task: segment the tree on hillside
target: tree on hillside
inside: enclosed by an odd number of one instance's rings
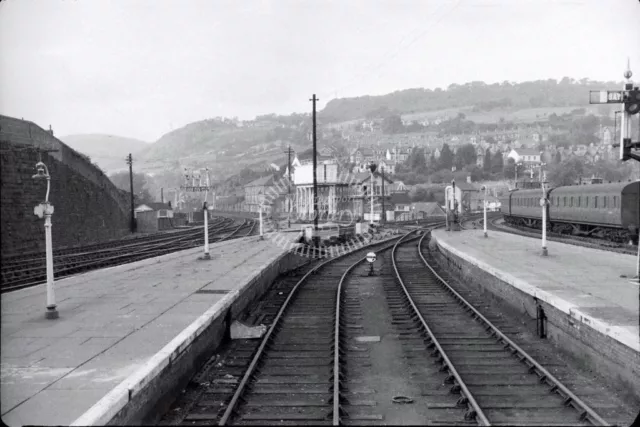
[[[515,179],[515,168],[516,168],[515,164],[515,160],[512,158],[508,158],[507,163],[504,167],[504,178],[507,179]]]
[[[425,187],[417,186],[410,194],[412,202],[429,202],[434,200],[433,193]]]
[[[556,164],[560,164],[562,161],[562,157],[560,152],[558,151],[556,151],[556,153],[554,157],[554,163]]]
[[[440,155],[439,161],[439,165],[441,169],[445,169],[450,171],[453,165],[453,154],[449,146],[445,143],[442,148]]]
[[[402,120],[400,116],[396,114],[397,115],[392,115],[384,118],[382,123],[382,127],[383,133],[388,134],[402,133],[404,130],[404,126]]]
[[[450,168],[448,169],[442,169],[432,174],[431,179],[433,183],[450,183],[451,181],[454,177],[454,175]]]
[[[431,153],[428,164],[428,171],[431,173],[435,172],[438,168],[438,162],[436,158],[434,153]]]
[[[557,186],[572,185],[579,177],[584,175],[584,165],[580,159],[576,158],[572,158],[568,160],[556,165],[551,166],[547,175],[548,180],[552,183],[553,186]]]
[[[456,150],[454,162],[457,168],[461,169],[466,166],[475,164],[477,159],[475,148],[472,144],[464,144]]]
[[[418,147],[414,147],[409,157],[408,162],[410,167],[412,171],[419,173],[424,173],[426,170],[426,161],[423,149]]]
[[[483,171],[481,168],[474,164],[470,164],[470,165],[465,166],[464,170],[474,183],[482,180],[484,176]]]
[[[502,174],[503,172],[504,163],[502,154],[500,152],[496,152],[492,159],[492,173],[498,174]]]
[[[133,188],[135,203],[137,204],[150,203],[155,201],[155,198],[151,196],[147,188],[147,177],[145,174],[133,173]],[[109,176],[110,179],[116,187],[127,192],[130,192],[130,183],[129,172],[124,171],[122,172],[115,173]]]
[[[485,153],[483,161],[483,171],[487,174],[491,172],[491,161],[492,157],[491,152],[489,148],[485,149]]]

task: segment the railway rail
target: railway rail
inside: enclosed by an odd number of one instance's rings
[[[580,236],[567,236],[547,231],[547,240],[568,244],[620,253],[632,255],[636,255],[638,250],[638,245],[626,245],[605,241],[601,239],[591,238]],[[499,223],[504,219],[500,216],[488,220],[487,228],[519,235],[538,238],[541,236],[541,231],[528,229],[506,225]],[[478,228],[482,228],[482,220],[477,220]]]
[[[181,399],[164,416],[161,425],[325,425],[356,424],[511,425],[516,424],[609,425],[594,410],[466,301],[438,275],[429,255],[420,250],[428,233],[414,231],[374,246],[382,261],[377,274],[369,278],[365,255],[372,247],[364,248],[328,261],[313,261],[290,276],[280,278],[243,322],[250,325],[265,324],[269,329],[261,340],[234,340],[199,371]]]
[[[506,424],[573,425],[610,425],[548,371],[502,332],[437,274],[431,264],[429,255],[425,255],[421,249],[426,234],[419,239],[417,246],[409,244],[394,247],[393,261],[398,281],[404,292],[406,306],[410,306],[427,336],[425,342],[442,369],[448,373],[446,381],[451,384],[451,391],[461,394],[458,403],[468,407],[464,418],[476,420],[480,425]],[[422,261],[422,265],[416,263],[416,253]]]
[[[71,252],[67,250],[54,253],[54,275],[56,279],[96,269],[124,264],[195,247],[204,244],[203,230],[199,227],[181,232],[177,232],[162,234],[135,239],[124,239],[120,243],[114,242],[88,246],[84,248],[77,248]],[[46,270],[45,259],[41,256],[32,258],[21,257],[16,259],[3,260],[1,272],[2,282],[0,289],[3,293],[41,284],[46,281]],[[209,238],[211,243],[217,242],[237,237],[244,231],[244,236],[250,235],[254,230],[255,222],[246,220],[236,225],[232,219],[224,219],[209,225]]]

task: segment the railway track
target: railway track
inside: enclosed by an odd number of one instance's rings
[[[609,425],[598,414],[574,394],[539,363],[503,333],[441,278],[430,264],[429,257],[419,250],[426,235],[421,237],[417,245],[408,244],[395,247],[393,258],[395,270],[406,299],[405,304],[411,307],[428,337],[426,342],[436,360],[448,374],[446,381],[451,384],[452,391],[460,394],[459,403],[467,406],[465,418],[475,420],[482,425],[502,424],[553,425]],[[422,261],[422,265],[416,263],[416,251]]]
[[[547,231],[547,240],[568,244],[621,253],[633,255],[637,254],[638,249],[637,245],[626,245],[609,242],[599,239],[580,236],[567,236]],[[496,217],[488,220],[488,229],[492,229],[518,235],[539,238],[541,235],[541,231],[521,228],[499,223],[504,219],[501,217]],[[482,228],[482,220],[478,220],[478,227]]]
[[[113,242],[100,245],[94,245],[84,248],[78,248],[76,252],[63,251],[54,254],[54,275],[56,279],[92,270],[119,265],[196,247],[204,243],[204,237],[201,227],[180,233],[169,233],[148,238],[140,238],[137,242],[132,239],[125,239],[118,245]],[[1,292],[7,292],[41,284],[46,281],[46,270],[45,259],[40,257],[30,259],[22,257],[19,259],[3,261],[1,273],[2,277]],[[238,225],[231,220],[224,219],[209,226],[209,234],[210,244],[236,237],[241,237],[244,230],[244,236],[249,235],[254,231],[255,222],[247,220]]]
[[[202,231],[202,222],[198,225],[183,229],[165,231],[148,235],[140,236],[126,236],[122,238],[98,243],[73,247],[57,249],[53,250],[54,259],[60,256],[73,255],[89,251],[95,251],[119,247],[126,245],[131,245],[144,244],[149,242],[173,239],[179,236],[193,235],[197,234],[198,230]],[[6,265],[11,266],[23,263],[28,263],[32,264],[38,261],[44,262],[45,258],[44,252],[28,252],[17,255],[3,256],[2,261],[3,267]],[[233,219],[220,218],[216,218],[208,225],[211,227],[216,227],[233,223]]]
[[[382,425],[386,424],[433,425],[550,425],[608,425],[605,421],[541,365],[442,282],[428,264],[429,257],[418,250],[425,237],[412,233],[378,244],[375,250],[382,261],[375,276],[369,277],[364,255],[371,247],[325,262],[314,261],[288,277],[280,278],[243,322],[250,325],[265,324],[270,327],[262,340],[233,340],[196,375],[184,395],[164,417],[160,425],[340,425]],[[602,397],[609,409],[616,406]]]

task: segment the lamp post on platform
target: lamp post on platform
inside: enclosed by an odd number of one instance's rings
[[[547,213],[547,209],[548,201],[546,197],[545,182],[541,180],[542,196],[540,200],[540,205],[542,209],[542,256],[547,256],[548,252],[546,243]],[[541,162],[541,171],[544,164]]]
[[[46,259],[47,293],[47,302],[45,316],[48,319],[55,319],[59,317],[59,313],[56,309],[55,297],[53,264],[52,243],[51,227],[52,227],[51,217],[54,211],[54,207],[50,204],[48,199],[50,192],[50,175],[47,166],[40,160],[36,165],[37,173],[31,178],[38,179],[46,179],[47,183],[47,190],[44,203],[40,204],[34,208],[34,214],[41,218],[44,216],[45,222],[45,237]]]
[[[487,191],[488,189],[486,185],[482,186],[482,190],[484,190],[483,215],[483,225],[484,237],[486,238],[488,237],[487,230]]]
[[[208,191],[210,187],[210,183],[209,179],[208,168],[205,169],[206,175],[206,188],[203,206],[204,220],[204,237],[205,235],[204,242],[204,259],[210,259],[209,246],[208,223],[208,204],[207,200],[208,196]]]
[[[447,186],[445,189],[445,225],[446,223],[445,229],[446,231],[450,231],[449,218],[449,199],[448,197],[451,186]]]
[[[196,174],[192,171],[190,174],[187,168],[185,168],[185,185],[179,187],[186,192],[205,192],[203,204],[204,224],[203,223],[204,233],[204,250],[203,259],[207,260],[211,258],[209,251],[208,221],[208,206],[207,202],[208,192],[210,188],[210,184],[208,168],[205,168],[206,178],[206,185],[202,186],[202,178],[198,171],[197,175],[199,183],[196,187]],[[197,211],[196,207],[193,211]],[[189,183],[190,179],[192,183]]]
[[[263,216],[262,212],[263,206],[263,194],[261,189],[258,193],[259,209],[259,229],[260,235],[259,240],[264,240],[263,231]]]
[[[459,231],[458,224],[458,204],[456,194],[456,190],[455,179],[452,180],[453,203],[453,230],[455,231]]]

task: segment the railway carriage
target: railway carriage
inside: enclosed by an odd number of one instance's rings
[[[551,222],[551,231],[558,233],[596,237],[608,240],[621,242],[628,240],[630,232],[635,235],[635,230],[629,230],[628,226],[634,222],[628,218],[623,222],[623,211],[627,218],[634,213],[637,217],[637,188],[640,182],[633,183],[616,183],[561,187],[554,189],[550,198],[549,211]],[[634,187],[635,189],[635,211],[629,211],[633,204]],[[623,210],[623,198],[625,206]]]
[[[540,203],[541,193],[541,189],[527,189],[523,190],[516,190],[510,194],[508,205],[508,217],[507,222],[511,224],[535,228],[541,228],[542,220],[542,213]],[[551,190],[549,190],[545,193],[548,195]]]
[[[625,242],[638,239],[638,229],[640,221],[640,180],[635,182],[566,186],[549,189],[546,194],[549,202],[547,208],[547,229],[557,233],[594,237],[616,242]],[[510,224],[541,229],[542,210],[539,203],[541,192],[541,190],[518,190],[501,199],[505,221]]]

